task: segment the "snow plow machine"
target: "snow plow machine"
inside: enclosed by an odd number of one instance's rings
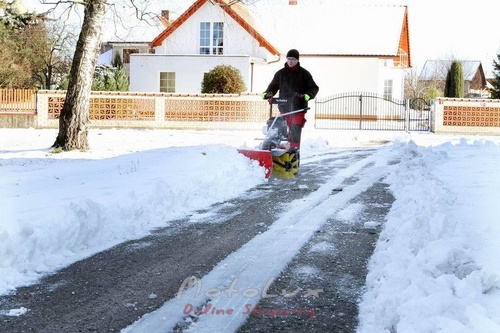
[[[261,166],[266,169],[265,178],[273,177],[283,179],[294,179],[299,170],[300,158],[298,149],[293,147],[289,147],[288,140],[288,130],[286,117],[293,114],[306,112],[310,107],[291,111],[273,116],[273,105],[284,106],[291,107],[291,100],[283,98],[271,98],[269,101],[270,105],[269,118],[266,125],[262,130],[265,137],[257,149],[238,149],[238,152],[253,160],[258,161]]]

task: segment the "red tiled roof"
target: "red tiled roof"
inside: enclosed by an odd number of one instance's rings
[[[397,62],[404,62],[406,66],[411,66],[411,59],[409,33],[408,6],[356,5],[337,5],[333,3],[324,3],[320,5],[312,5],[300,4],[293,6],[281,4],[256,5],[252,6],[235,3],[229,6],[227,0],[197,0],[176,20],[153,40],[152,46],[160,46],[162,42],[199,9],[209,1],[214,4],[219,5],[222,10],[233,19],[269,52],[274,55],[280,54],[291,48],[296,48],[304,55],[333,56],[350,56],[391,57]]]
[[[274,55],[279,53],[279,51],[257,31],[253,24],[253,19],[246,9],[241,5],[237,3],[230,6],[228,6],[224,0],[210,0],[217,4],[244,29],[254,38],[258,41],[260,46],[264,47],[269,52]],[[152,41],[152,46],[160,46],[165,39],[171,34],[208,1],[209,0],[197,0],[194,4],[189,7],[186,11],[159,35]]]

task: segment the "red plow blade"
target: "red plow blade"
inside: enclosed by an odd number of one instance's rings
[[[259,162],[259,165],[265,168],[265,178],[269,178],[271,176],[273,165],[273,161],[272,156],[270,151],[266,150],[244,149],[238,149],[238,152],[242,154],[248,158],[252,160],[255,160]]]

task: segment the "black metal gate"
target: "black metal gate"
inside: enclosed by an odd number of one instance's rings
[[[412,131],[430,131],[431,113],[430,102],[422,98],[410,99],[408,105],[407,130]]]
[[[373,130],[409,130],[413,131],[420,130],[426,131],[429,130],[430,113],[429,103],[420,98],[412,101],[400,100],[393,98],[389,99],[373,93],[367,93],[356,92],[352,93],[344,93],[322,98],[315,99],[315,127],[319,129],[350,129]]]

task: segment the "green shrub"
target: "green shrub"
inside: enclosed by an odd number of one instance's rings
[[[129,87],[128,76],[123,68],[118,68],[105,65],[98,65],[96,68],[92,85],[92,91],[128,91]]]
[[[440,97],[443,95],[441,91],[436,87],[434,86],[430,86],[425,93],[424,98],[426,101],[430,101],[438,97]]]
[[[98,65],[95,70],[91,90],[94,91],[129,91],[129,86],[128,76],[123,68],[118,68],[107,65]],[[67,90],[69,83],[69,75],[63,78],[61,82],[60,89]]]
[[[239,70],[229,65],[220,65],[215,67],[209,72],[205,74],[202,83],[202,93],[218,93],[229,94],[240,93],[246,90],[245,84]]]

